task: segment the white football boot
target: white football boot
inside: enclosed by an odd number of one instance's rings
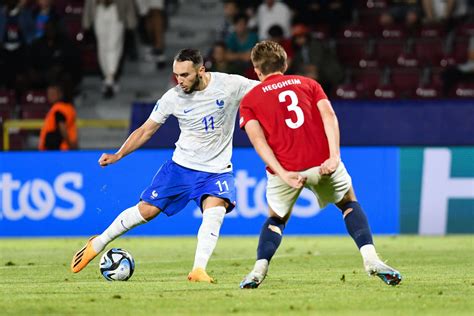
[[[397,285],[401,282],[402,278],[400,272],[389,266],[380,260],[376,260],[374,261],[366,261],[364,264],[366,272],[371,276],[376,275],[388,285],[393,285],[393,286]]]

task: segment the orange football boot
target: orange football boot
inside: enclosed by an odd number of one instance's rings
[[[203,268],[196,268],[188,274],[188,280],[192,282],[201,282],[216,283],[213,278],[211,278]]]
[[[73,257],[71,264],[71,268],[72,272],[77,273],[79,272],[86,267],[88,263],[96,257],[98,253],[96,253],[92,246],[92,240],[97,237],[96,236],[92,236],[88,241],[85,246],[78,251]]]

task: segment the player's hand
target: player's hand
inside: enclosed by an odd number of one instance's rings
[[[117,154],[111,154],[103,153],[99,159],[99,161],[98,162],[101,167],[104,167],[114,163],[121,159],[121,157]]]
[[[297,172],[287,171],[281,175],[281,178],[290,186],[294,188],[299,189],[303,187],[305,183],[307,178],[299,173]]]
[[[340,162],[340,158],[337,157],[337,158],[330,157],[330,158],[323,162],[320,167],[320,171],[319,171],[321,175],[330,175],[335,172]]]

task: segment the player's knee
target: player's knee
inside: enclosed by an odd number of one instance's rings
[[[141,201],[138,205],[139,210],[142,217],[147,221],[149,221],[157,216],[161,211],[158,207],[155,206],[145,202]]]
[[[357,202],[357,199],[353,190],[352,187],[346,192],[346,193],[343,197],[336,205],[343,213],[349,208],[345,206],[349,203],[354,202],[358,203]]]
[[[361,208],[358,202],[349,200],[349,201],[342,202],[342,201],[337,205],[340,209],[343,215],[343,218],[346,218],[347,214],[348,215],[355,210],[359,210]]]
[[[281,236],[285,227],[285,223],[286,224],[284,220],[278,217],[269,217],[266,222],[267,226],[266,228],[273,232],[278,234]]]

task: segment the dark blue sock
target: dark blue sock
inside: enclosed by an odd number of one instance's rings
[[[281,242],[282,236],[283,231],[285,227],[284,221],[278,218],[274,217],[268,217],[263,226],[260,235],[258,247],[257,252],[257,260],[265,259],[269,262],[277,250]]]
[[[367,244],[373,244],[373,241],[371,232],[366,215],[358,202],[349,202],[343,206],[342,209],[343,215],[348,209],[352,208],[352,211],[348,213],[344,219],[346,226],[347,230],[357,245],[359,249],[363,246]]]

